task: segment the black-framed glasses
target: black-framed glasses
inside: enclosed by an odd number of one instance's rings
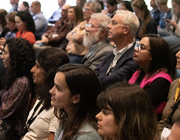
[[[135,48],[138,48],[139,52],[141,50],[147,50],[151,52],[151,50],[146,47],[145,46],[145,45],[138,43],[136,43]]]

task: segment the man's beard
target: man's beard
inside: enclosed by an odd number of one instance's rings
[[[101,30],[97,31],[96,33],[92,34],[88,32],[86,32],[83,38],[83,45],[89,48],[90,47],[95,43],[98,42],[99,38],[99,35]]]

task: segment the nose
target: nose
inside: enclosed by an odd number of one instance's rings
[[[111,27],[112,23],[109,23],[107,27],[109,29],[107,30],[111,29]]]
[[[100,112],[95,116],[97,120],[100,120],[101,118],[101,112]]]
[[[50,89],[49,93],[52,94],[54,93],[54,87],[53,85],[52,89]]]
[[[35,67],[36,66],[32,67],[33,68],[29,71],[32,73],[34,73]]]

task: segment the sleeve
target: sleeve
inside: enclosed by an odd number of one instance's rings
[[[19,107],[23,101],[25,99],[29,97],[30,96],[26,93],[30,93],[29,82],[27,78],[19,78],[14,82],[16,83],[13,83],[9,90],[4,92],[1,98],[0,111],[0,118],[6,118],[12,115]]]
[[[47,22],[44,18],[43,20],[43,17],[38,16],[35,21],[34,20],[36,27],[35,25],[36,31],[39,31],[43,29],[41,28],[47,28]],[[42,14],[42,16],[43,16],[43,15]]]
[[[137,63],[134,60],[131,60],[127,61],[127,62],[123,64],[123,66],[119,68],[119,69],[114,72],[112,72],[112,74],[108,76],[106,76],[99,78],[100,81],[103,86],[106,86],[116,82],[120,82],[121,81],[126,80],[128,81],[131,77],[133,74],[137,69],[139,67]]]
[[[144,88],[144,89],[150,98],[152,103],[154,107],[158,105],[159,103],[163,101],[167,101],[167,98],[170,86],[170,82],[166,79],[162,78],[158,78],[152,82],[147,88]]]

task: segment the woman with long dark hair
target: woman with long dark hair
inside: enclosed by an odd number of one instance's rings
[[[1,58],[3,61],[4,67],[6,68],[6,72],[2,79],[3,87],[3,88],[0,92],[0,119],[4,122],[6,129],[2,131],[0,131],[0,138],[3,139],[20,139],[27,116],[28,115],[30,98],[33,90],[32,85],[32,76],[30,72],[30,70],[34,64],[35,58],[35,53],[31,45],[27,40],[20,38],[15,38],[6,41],[6,44],[1,56]]]
[[[35,92],[36,100],[34,105],[29,114],[26,125],[27,127],[25,134],[25,135],[22,140],[30,140],[34,138],[34,139],[43,140],[54,140],[54,133],[57,128],[59,123],[57,118],[55,117],[53,113],[54,109],[51,105],[51,95],[49,94],[49,90],[53,87],[54,83],[54,78],[56,71],[58,67],[64,64],[69,63],[69,59],[67,55],[64,51],[59,48],[49,48],[42,50],[37,56],[35,65],[31,70],[32,75],[33,73],[33,81],[37,86],[35,90]]]
[[[55,107],[55,115],[59,118],[60,122],[59,128],[57,130],[55,136],[55,140],[68,140],[72,139],[81,140],[101,140],[101,138],[97,132],[96,125],[95,115],[97,111],[96,99],[101,90],[99,81],[95,74],[91,69],[86,66],[82,65],[71,64],[67,64],[59,68],[58,69],[54,79],[54,87],[50,90],[51,98],[51,105]]]

